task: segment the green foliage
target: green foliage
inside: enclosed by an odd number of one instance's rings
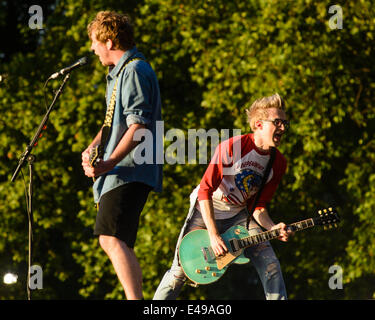
[[[219,0],[203,1],[183,0],[105,1],[63,0],[46,10],[43,31],[29,29],[26,20],[18,21],[17,32],[38,49],[34,52],[17,45],[9,54],[11,58],[0,66],[0,74],[9,74],[5,81],[0,83],[0,187],[1,211],[0,265],[2,271],[14,270],[20,274],[19,283],[12,287],[0,286],[0,299],[24,299],[27,256],[27,223],[22,175],[12,184],[10,179],[19,157],[34,133],[45,112],[43,84],[50,74],[86,54],[90,47],[85,27],[98,10],[109,9],[130,13],[134,21],[138,48],[143,52],[157,73],[161,88],[165,129],[178,128],[187,136],[187,129],[238,128],[245,134],[249,131],[244,110],[256,98],[278,92],[285,98],[292,126],[280,149],[288,160],[288,170],[271,204],[270,211],[274,221],[292,222],[313,216],[322,207],[337,206],[342,222],[338,230],[328,232],[317,229],[299,233],[287,244],[274,241],[272,245],[280,258],[290,299],[372,299],[375,294],[373,287],[375,266],[374,245],[375,178],[374,101],[372,92],[375,87],[373,41],[375,13],[370,0],[343,3],[343,29],[331,30],[329,26],[329,1],[298,1]],[[35,226],[34,233],[35,249],[33,261],[44,268],[44,289],[33,293],[38,299],[123,299],[123,292],[111,265],[92,233],[96,214],[92,204],[91,181],[85,177],[81,169],[81,153],[97,132],[104,116],[105,70],[94,58],[89,67],[73,73],[57,105],[51,114],[47,129],[33,153],[37,156],[34,201]],[[160,280],[172,261],[177,238],[189,206],[189,194],[198,183],[205,169],[205,165],[189,164],[164,165],[164,191],[160,194],[152,193],[142,216],[136,247],[143,273],[145,299],[151,299]],[[184,287],[180,297],[187,299],[264,299],[253,266],[232,267],[218,284],[198,288]],[[335,263],[343,268],[344,290],[329,290],[329,267]],[[48,102],[60,83],[56,81],[48,85]],[[9,17],[1,9],[0,18],[2,28]],[[23,171],[27,182],[26,166]]]

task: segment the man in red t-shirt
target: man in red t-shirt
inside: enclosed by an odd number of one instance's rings
[[[221,235],[226,230],[235,225],[247,226],[249,210],[255,207],[248,225],[249,234],[254,234],[262,231],[260,226],[267,230],[280,229],[280,241],[287,241],[290,234],[283,222],[275,224],[269,215],[266,206],[270,201],[280,181],[286,170],[286,159],[277,149],[272,167],[258,201],[254,204],[256,194],[260,187],[270,156],[270,148],[276,148],[280,145],[283,135],[289,127],[289,123],[286,119],[284,100],[277,94],[256,100],[246,112],[251,129],[255,133],[233,137],[219,144],[201,181],[190,197],[191,205],[188,216],[181,231],[176,250],[175,256],[171,269],[166,272],[153,298],[157,300],[176,299],[186,279],[178,259],[178,248],[183,235],[195,229],[207,229],[212,249],[216,256],[224,255],[228,250]],[[257,271],[263,285],[266,299],[287,299],[285,286],[279,262],[269,242],[268,241],[245,249],[245,255],[250,258]]]

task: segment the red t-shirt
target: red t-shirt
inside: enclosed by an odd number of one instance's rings
[[[219,219],[230,218],[239,212],[247,206],[251,210],[254,197],[260,186],[264,172],[270,157],[269,152],[265,152],[258,149],[255,144],[253,134],[245,134],[247,135],[236,136],[222,142],[216,149],[214,154],[198,187],[198,200],[207,200],[212,198],[214,207],[215,218]],[[276,149],[276,156],[268,178],[255,209],[264,208],[271,199],[280,181],[286,170],[286,158]],[[197,202],[196,206],[199,211],[199,203]]]

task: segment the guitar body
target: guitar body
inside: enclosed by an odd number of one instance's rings
[[[92,148],[91,147],[89,158],[89,163],[91,167],[95,167],[98,161],[103,158],[103,156],[104,152],[102,147],[100,146],[102,145],[98,145]],[[94,176],[93,179],[94,183],[96,180],[96,179]]]
[[[179,247],[179,253],[180,263],[186,276],[195,283],[202,284],[209,284],[218,280],[223,276],[229,265],[233,263],[242,264],[248,263],[250,260],[243,255],[243,250],[239,250],[235,252],[232,251],[229,241],[233,239],[240,239],[249,235],[245,227],[239,226],[233,226],[221,235],[229,251],[224,257],[216,257],[211,249],[209,236],[207,230],[203,229],[195,230],[190,232],[184,236]]]
[[[102,154],[100,145],[94,146],[96,147],[91,148],[89,158],[89,164],[93,167],[95,167],[97,161],[102,158]]]

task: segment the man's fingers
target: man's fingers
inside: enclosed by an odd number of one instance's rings
[[[221,237],[219,238],[220,237],[213,239],[212,248],[216,256],[220,256],[225,255],[225,254],[228,250],[225,244],[225,243]]]
[[[222,243],[220,243],[218,247],[217,254],[219,256],[221,256],[226,255],[224,254],[228,251],[223,241]]]

